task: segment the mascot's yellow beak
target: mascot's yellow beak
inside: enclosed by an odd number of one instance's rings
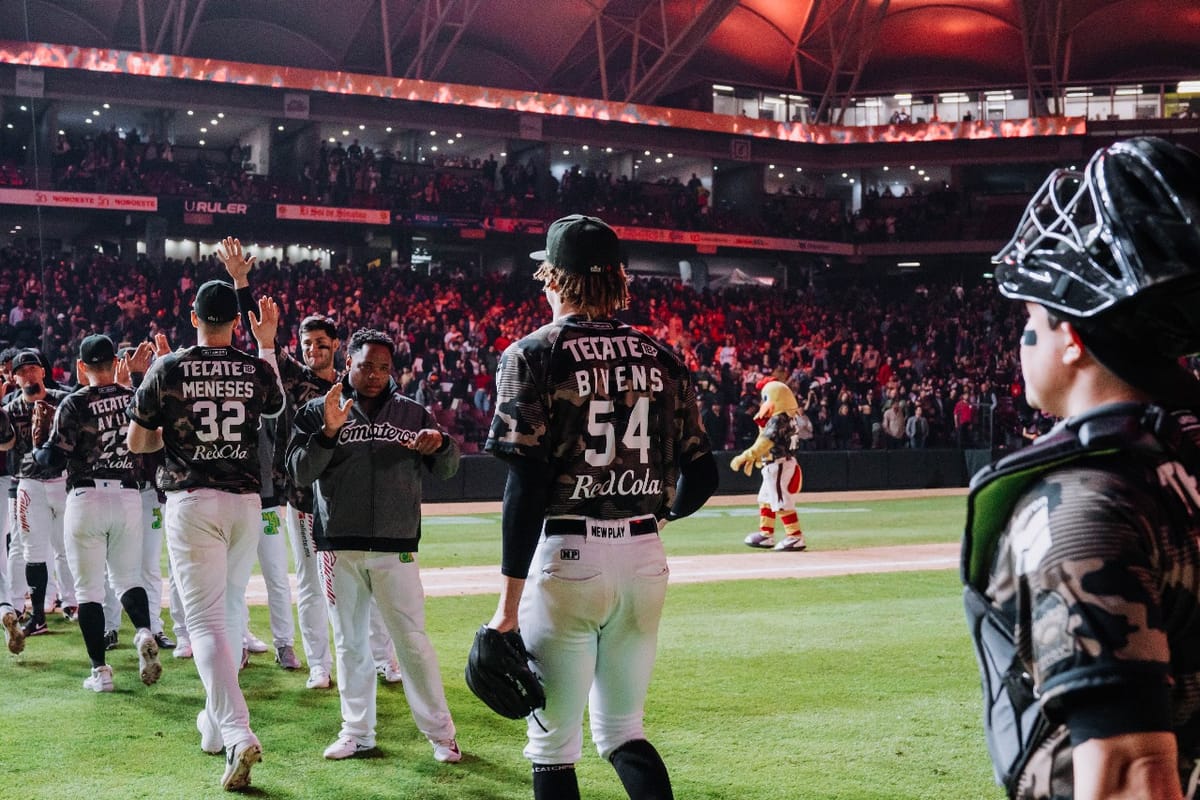
[[[760,409],[753,419],[758,420],[765,420],[777,414],[793,414],[798,411],[799,407],[794,394],[785,383],[778,381],[770,381],[762,387]]]

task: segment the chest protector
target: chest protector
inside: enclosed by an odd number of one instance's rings
[[[1003,785],[1012,797],[1028,759],[1054,728],[1044,714],[1031,677],[1021,664],[1014,637],[1015,622],[991,603],[985,594],[998,543],[1019,499],[1042,475],[1064,466],[1118,453],[1151,466],[1175,458],[1190,467],[1197,464],[1196,449],[1172,416],[1160,407],[1133,403],[1109,404],[1066,421],[1030,446],[1005,457],[977,473],[971,481],[966,527],[961,556],[961,577],[964,588],[964,605],[982,681],[985,735],[997,783]]]

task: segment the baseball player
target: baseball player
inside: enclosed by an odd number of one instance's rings
[[[735,471],[741,469],[749,476],[757,465],[761,467],[762,482],[758,496],[760,515],[760,529],[744,538],[745,544],[758,548],[772,548],[777,551],[802,551],[807,548],[796,509],[795,498],[802,486],[802,472],[796,457],[800,447],[801,433],[798,421],[801,417],[799,406],[793,393],[786,383],[772,380],[762,383],[760,408],[753,418],[763,428],[753,445],[731,460],[730,467]],[[773,540],[777,516],[784,527],[785,537],[777,543]]]
[[[1062,420],[1030,446],[997,462],[973,478],[963,557],[966,606],[984,681],[985,729],[997,777],[1012,798],[1149,798],[1171,800],[1196,797],[1200,776],[1200,437],[1200,383],[1179,365],[1179,357],[1200,352],[1200,154],[1161,139],[1141,136],[1097,150],[1082,171],[1056,170],[1033,197],[1008,245],[995,258],[995,277],[1002,296],[1024,302],[1028,315],[1018,353],[1029,405]]]
[[[13,373],[21,392],[12,394],[5,407],[16,432],[16,442],[10,456],[17,465],[17,522],[21,537],[26,579],[29,585],[32,610],[24,628],[25,637],[48,633],[45,616],[50,561],[54,561],[59,589],[64,599],[64,615],[73,620],[75,615],[74,579],[67,561],[63,536],[63,519],[66,495],[65,479],[62,470],[38,465],[34,458],[34,450],[49,429],[54,409],[68,393],[45,385],[45,371],[38,352],[24,349],[13,358]]]
[[[329,616],[322,584],[318,556],[312,534],[312,488],[296,486],[285,465],[285,451],[296,409],[316,397],[323,396],[338,380],[334,362],[340,343],[333,320],[314,314],[301,321],[299,331],[300,345],[305,364],[299,363],[285,351],[277,351],[277,366],[287,402],[286,410],[276,419],[273,480],[277,496],[286,497],[285,526],[296,571],[297,597],[296,601],[302,643],[309,669],[307,689],[331,688],[333,658],[329,643]],[[372,597],[369,640],[378,675],[388,684],[399,683],[402,678],[393,643],[376,603]],[[226,237],[218,254],[233,282],[243,312],[254,305],[248,280],[256,257],[246,254],[238,238]]]
[[[142,530],[141,574],[148,601],[151,631],[160,650],[174,650],[177,644],[165,633],[161,610],[163,587],[162,559],[163,545],[162,500],[154,482],[154,475],[161,456],[160,452],[136,456],[138,467],[138,484],[140,489]],[[159,334],[157,338],[163,340],[153,345],[147,344],[137,348],[126,348],[118,353],[116,382],[131,389],[139,386],[154,356],[160,349],[163,355],[171,351],[163,335]],[[121,604],[110,576],[106,584],[104,604],[105,640],[106,651],[118,647]],[[176,626],[183,626],[182,613],[180,609]]]
[[[717,486],[717,473],[687,367],[666,347],[612,317],[628,305],[628,285],[616,233],[600,219],[573,214],[549,225],[545,250],[530,255],[541,264],[534,277],[542,282],[554,320],[505,349],[499,366],[497,407],[485,448],[509,465],[502,517],[502,586],[497,611],[487,626],[502,631],[519,630],[544,685],[547,705],[528,719],[525,755],[532,763],[534,799],[569,800],[580,797],[574,765],[581,757],[584,707],[590,707],[592,737],[601,756],[612,764],[631,798],[672,798],[671,783],[662,758],[644,736],[643,715],[669,572],[659,532],[666,521],[686,516],[701,507]]]
[[[6,514],[0,525],[0,623],[4,627],[6,644],[11,653],[18,654],[24,650],[24,633],[19,622],[19,613],[10,601],[11,595],[8,576],[8,515]],[[0,407],[0,452],[11,450],[16,442],[16,436],[7,414]],[[8,478],[6,474],[0,484],[7,483]]]
[[[343,722],[339,736],[323,753],[327,759],[344,759],[376,747],[376,675],[368,641],[369,601],[373,595],[392,637],[402,643],[397,652],[404,674],[404,690],[416,725],[432,744],[436,761],[453,764],[462,758],[442,684],[437,657],[424,627],[424,598],[416,556],[419,541],[423,469],[444,480],[458,472],[459,446],[423,407],[401,394],[391,375],[395,347],[390,337],[376,330],[359,330],[349,339],[347,378],[297,411],[286,463],[297,485],[314,487],[314,541],[321,554],[324,586],[333,626]]]
[[[250,728],[248,710],[238,683],[237,656],[232,644],[240,640],[245,620],[245,593],[261,528],[260,461],[257,450],[260,420],[281,414],[285,403],[272,361],[278,309],[269,297],[260,299],[258,316],[251,317],[254,336],[260,346],[260,358],[241,352],[231,345],[238,321],[237,293],[227,282],[209,281],[197,290],[190,318],[198,333],[198,345],[157,358],[135,395],[130,409],[129,450],[140,453],[164,449],[164,463],[157,473],[158,487],[166,493],[164,520],[169,556],[184,609],[196,665],[208,697],[196,720],[204,752],[225,752],[226,764],[221,784],[227,791],[248,787],[251,769],[261,758],[261,744]]]
[[[105,335],[90,335],[81,342],[78,366],[81,387],[60,402],[49,438],[34,451],[34,459],[40,467],[67,472],[64,527],[67,555],[75,581],[75,593],[80,602],[79,623],[92,668],[82,686],[96,692],[113,692],[113,670],[106,664],[103,602],[107,575],[136,629],[134,643],[139,655],[139,672],[143,684],[153,685],[161,675],[157,643],[150,628],[149,600],[142,582],[142,549],[141,500],[138,483],[140,464],[127,448],[128,417],[126,413],[133,391],[116,382],[117,358],[114,342]],[[149,358],[150,344],[143,345],[145,357]]]

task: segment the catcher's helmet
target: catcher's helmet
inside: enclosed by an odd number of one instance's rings
[[[1003,296],[1038,303],[1075,324],[1088,342],[1088,333],[1123,341],[1160,357],[1172,358],[1200,351],[1200,156],[1191,150],[1154,137],[1140,137],[1116,143],[1095,153],[1082,172],[1059,169],[1050,175],[1028,205],[1011,241],[993,258],[997,283]]]

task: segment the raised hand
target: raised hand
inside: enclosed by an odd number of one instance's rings
[[[168,355],[172,352],[167,336],[163,333],[157,333],[154,337],[153,349],[155,357],[162,357]]]
[[[324,397],[324,435],[329,438],[334,438],[349,418],[353,405],[353,399],[342,399],[342,385],[339,381],[333,385]]]
[[[130,374],[135,373],[144,373],[148,370],[155,353],[155,346],[148,342],[141,342],[135,350],[127,353],[123,361],[127,367]]]
[[[259,298],[258,303],[259,310],[257,315],[251,310],[248,315],[250,322],[251,331],[261,349],[274,349],[280,314],[278,306],[274,299],[268,296]]]
[[[255,256],[245,256],[239,239],[232,237],[227,237],[221,242],[221,247],[217,252],[217,257],[223,264],[227,272],[233,280],[235,289],[248,286],[248,277],[255,261]]]

